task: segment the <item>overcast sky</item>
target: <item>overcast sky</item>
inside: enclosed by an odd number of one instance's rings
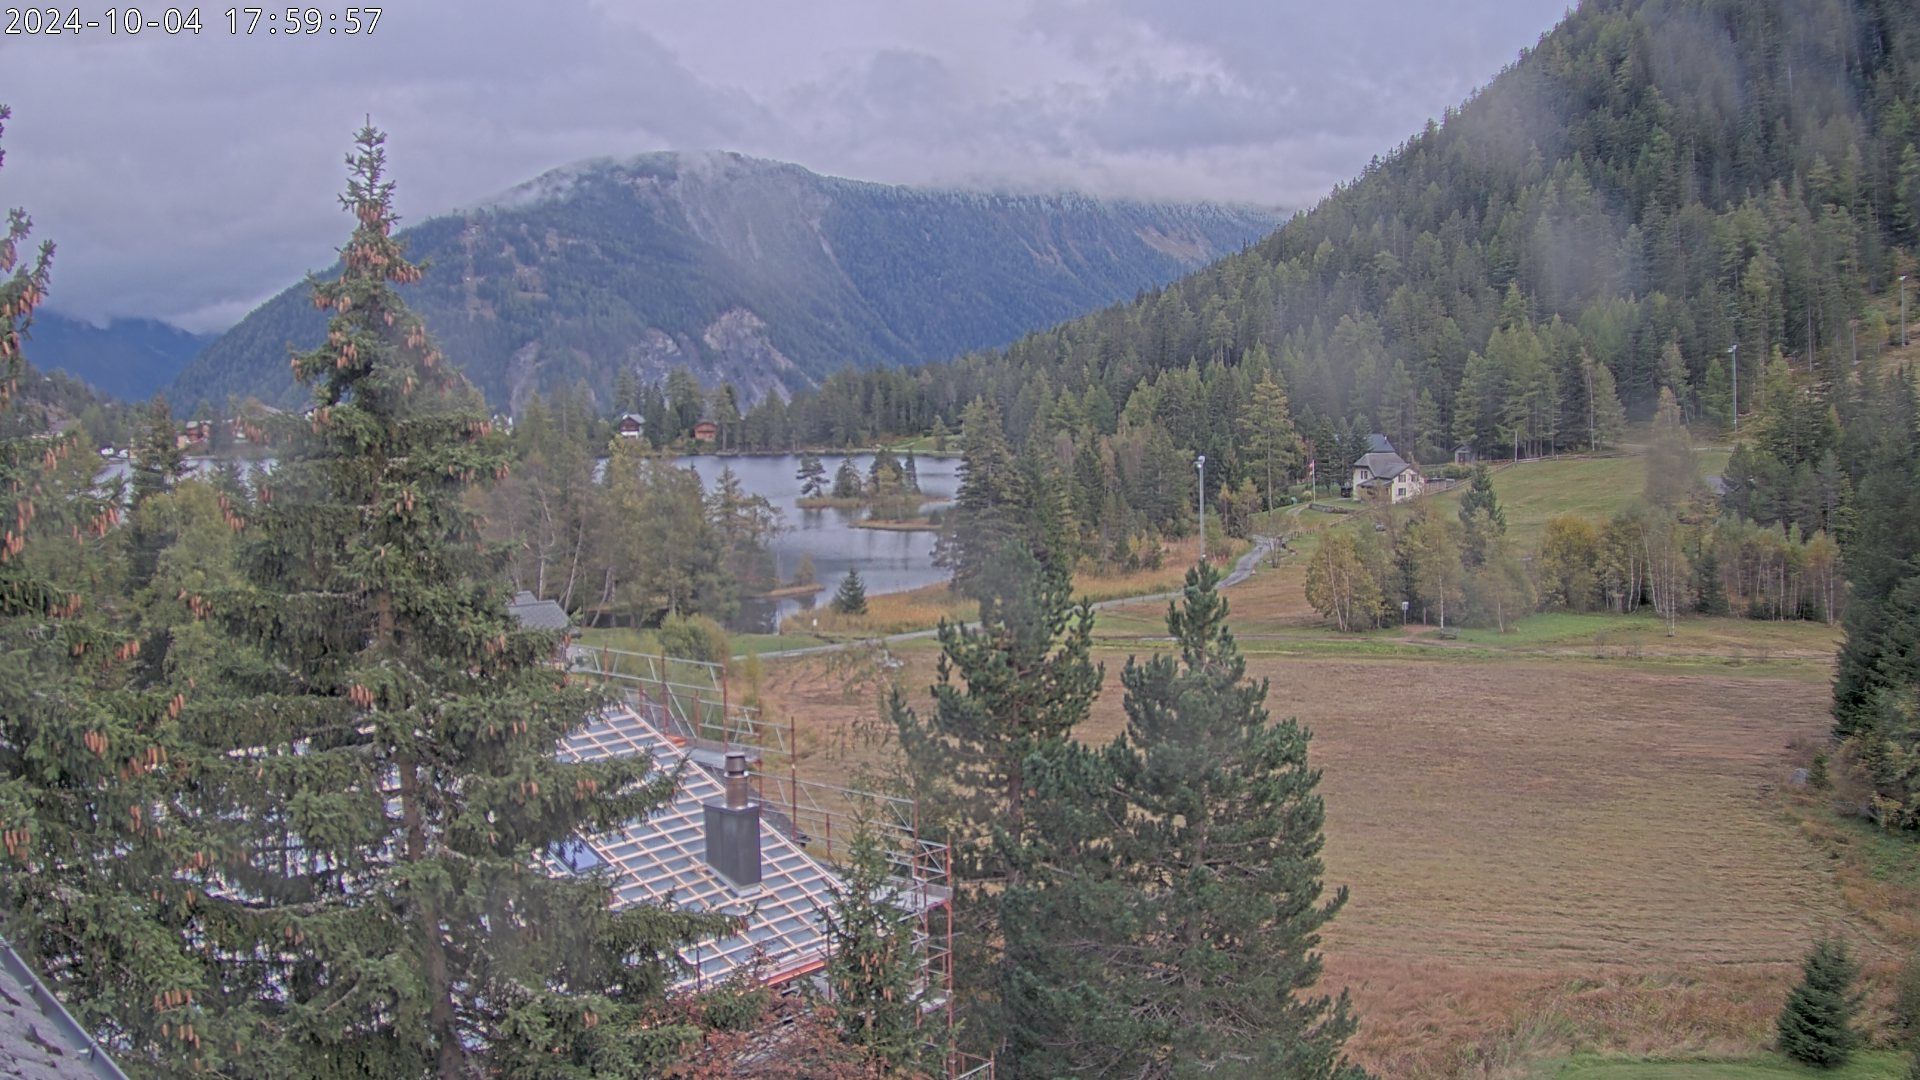
[[[222,7],[202,8],[203,33],[0,38],[0,101],[13,105],[0,177],[0,205],[28,207],[40,237],[59,243],[51,307],[84,318],[146,314],[197,330],[220,329],[309,269],[327,266],[350,224],[335,202],[352,133],[366,113],[387,130],[401,213],[412,220],[478,202],[542,171],[581,158],[668,149],[726,149],[799,163],[820,172],[888,182],[1012,190],[1052,190],[1306,206],[1485,82],[1565,13],[1565,0],[820,0],[402,0],[387,7],[372,36],[271,37],[230,35]]]

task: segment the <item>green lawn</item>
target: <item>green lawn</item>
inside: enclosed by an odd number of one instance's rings
[[[1596,519],[1608,518],[1640,497],[1645,489],[1645,458],[1636,454],[1588,457],[1569,457],[1523,462],[1494,471],[1495,492],[1507,518],[1510,534],[1525,548],[1535,547],[1547,519],[1557,514],[1574,512]],[[1698,449],[1696,458],[1701,476],[1716,474],[1724,467],[1729,452],[1718,448]],[[1456,505],[1465,484],[1440,496],[1441,500]]]
[[[1908,1060],[1896,1053],[1860,1053],[1848,1066],[1834,1070],[1819,1070],[1801,1066],[1772,1055],[1739,1061],[1699,1062],[1657,1062],[1596,1058],[1582,1058],[1551,1064],[1535,1075],[1544,1080],[1785,1080],[1789,1078],[1822,1078],[1826,1080],[1903,1080]]]

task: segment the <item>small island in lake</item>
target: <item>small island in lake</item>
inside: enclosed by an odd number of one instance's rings
[[[802,483],[796,505],[802,509],[869,509],[868,518],[850,523],[852,527],[902,531],[925,531],[939,528],[938,517],[921,515],[921,510],[927,503],[945,503],[945,499],[920,492],[916,459],[910,448],[902,458],[886,448],[878,450],[864,477],[850,457],[842,459],[829,485],[826,467],[816,454],[803,454],[796,478]]]

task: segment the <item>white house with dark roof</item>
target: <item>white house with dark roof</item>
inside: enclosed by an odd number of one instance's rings
[[[1350,482],[1353,498],[1395,504],[1417,497],[1425,491],[1426,481],[1418,468],[1404,459],[1382,433],[1368,435],[1368,450],[1354,463]]]

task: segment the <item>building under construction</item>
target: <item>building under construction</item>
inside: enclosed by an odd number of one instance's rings
[[[574,761],[645,755],[660,769],[678,777],[672,802],[642,820],[560,846],[546,856],[551,873],[608,872],[618,906],[649,902],[738,917],[737,932],[692,943],[680,952],[686,971],[676,988],[693,993],[742,977],[778,987],[817,977],[830,961],[832,942],[821,916],[844,886],[836,868],[846,862],[853,838],[863,832],[877,840],[891,867],[886,900],[908,916],[922,973],[922,1023],[941,1027],[939,1044],[951,1046],[954,1017],[953,895],[950,849],[921,835],[915,804],[910,799],[823,782],[800,775],[794,724],[772,724],[732,699],[720,665],[573,645],[567,657],[572,671],[606,681],[616,701],[560,747],[561,758]],[[991,1062],[954,1052],[945,1064],[947,1077],[990,1080]]]

